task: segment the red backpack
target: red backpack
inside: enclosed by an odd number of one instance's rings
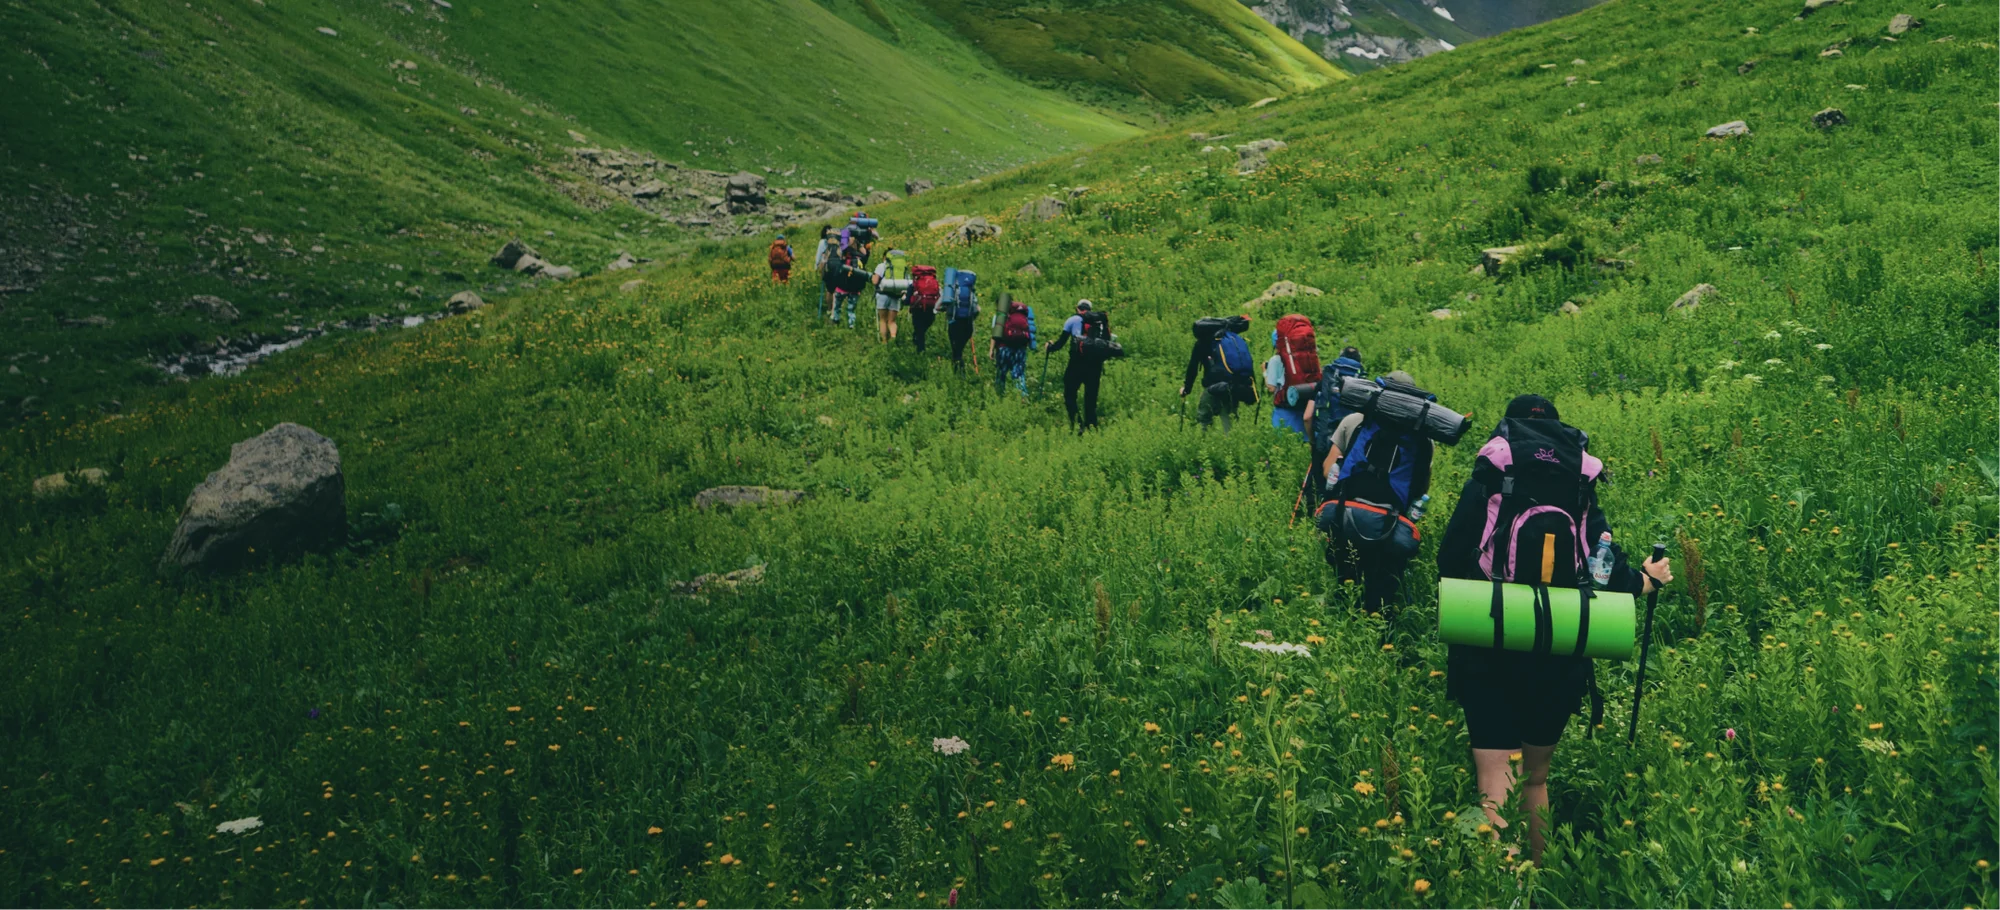
[[[934,312],[941,298],[942,290],[934,265],[917,265],[912,268],[913,284],[907,298],[908,302],[913,310],[929,313]]]
[[[1278,319],[1276,326],[1277,333],[1276,348],[1284,370],[1284,388],[1279,395],[1279,404],[1288,407],[1300,407],[1313,396],[1322,373],[1313,325],[1307,317],[1299,314],[1288,314]]]
[[[1013,303],[1009,307],[1002,324],[1001,341],[1005,346],[1017,348],[1027,348],[1032,342],[1032,334],[1027,311],[1024,305]]]

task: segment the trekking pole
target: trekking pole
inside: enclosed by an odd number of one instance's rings
[[[1037,384],[1037,391],[1038,395],[1042,392],[1046,385],[1046,374],[1049,362],[1050,352],[1045,349],[1044,366]]]
[[[1655,580],[1655,590],[1647,595],[1646,615],[1642,634],[1640,660],[1636,676],[1633,708],[1628,729],[1628,746],[1635,746],[1641,699],[1650,647],[1654,616],[1658,598],[1660,584]],[[1664,542],[1655,542],[1652,561],[1658,561],[1666,557],[1666,546]]]
[[[1290,523],[1287,527],[1295,527],[1300,509],[1304,502],[1310,483],[1312,471],[1309,465],[1301,484],[1292,512]]]

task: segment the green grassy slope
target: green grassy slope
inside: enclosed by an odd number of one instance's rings
[[[520,296],[468,320],[308,346],[245,376],[144,394],[121,416],[35,426],[0,445],[0,629],[10,680],[0,686],[0,900],[10,904],[631,904],[936,906],[955,885],[965,905],[1995,905],[1995,463],[1995,29],[1991,6],[1945,6],[1897,43],[1882,40],[1893,4],[1859,0],[1794,23],[1792,0],[1727,5],[1617,0],[1581,15],[1193,127],[1289,142],[1260,174],[1240,178],[1178,133],[1137,139],[882,208],[892,240],[1034,302],[1045,332],[1079,295],[1103,304],[1132,357],[1109,368],[1103,433],[1074,439],[1048,394],[1025,403],[936,362],[815,320],[804,290],[768,286],[756,239],[709,247],[653,269],[635,296],[600,278]],[[1389,627],[1353,614],[1351,591],[1327,577],[1313,532],[1286,524],[1303,452],[1281,433],[1244,424],[1228,436],[1175,428],[1189,319],[1233,309],[1282,275],[1328,292],[1296,300],[1327,344],[1357,343],[1376,372],[1403,367],[1483,429],[1514,392],[1550,394],[1614,472],[1603,503],[1627,546],[1672,539],[1682,581],[1663,598],[1638,747],[1622,741],[1635,663],[1599,661],[1611,730],[1568,729],[1551,783],[1556,842],[1546,871],[1517,870],[1480,834],[1460,711],[1443,695],[1430,550],[1409,571],[1411,601]],[[183,498],[238,440],[287,419],[340,442],[356,528],[341,551],[212,578],[153,574]],[[997,213],[1077,183],[1093,187],[1074,213],[966,251],[922,227],[943,213]],[[692,494],[722,483],[767,483],[813,494],[791,509],[695,512]],[[87,466],[108,469],[110,485],[62,500],[29,497],[33,477]],[[689,601],[675,581],[767,563],[762,586]],[[1434,516],[1449,513],[1471,459],[1467,445],[1440,452]],[[1236,646],[1261,630],[1312,647],[1312,658],[1267,658]],[[1483,246],[1534,247],[1498,278],[1467,274]],[[254,815],[263,830],[209,840],[217,822]],[[1697,282],[1719,290],[1693,313],[1668,308]],[[1704,141],[1703,128],[1739,117],[1752,136]],[[1851,122],[1823,133],[1808,118],[1831,103]],[[972,747],[947,760],[929,742],[951,735]]]
[[[1260,98],[1324,85],[1343,76],[1342,72],[1232,0],[1171,0],[1163,3],[1113,0],[1047,5],[1011,0],[916,0],[1012,72],[1041,83],[1072,87],[1097,102],[1113,102],[1136,95],[1150,105],[1184,108],[1256,101]]]
[[[364,6],[313,1],[286,4],[14,3],[0,10],[0,27],[21,40],[0,62],[8,90],[0,95],[0,226],[5,228],[3,355],[18,369],[0,376],[8,417],[96,404],[162,378],[135,359],[210,344],[217,334],[280,333],[284,327],[367,313],[435,310],[455,290],[515,283],[483,262],[508,234],[530,237],[551,260],[594,270],[622,247],[644,256],[685,241],[684,233],[598,195],[570,167],[573,129],[593,143],[639,148],[696,168],[774,170],[774,185],[901,186],[906,175],[953,180],[1134,132],[1130,126],[1009,78],[939,31],[910,27],[894,45],[804,0],[665,4],[508,2]],[[179,306],[196,293],[226,298],[246,319],[220,327]],[[93,316],[110,326],[67,325]]]

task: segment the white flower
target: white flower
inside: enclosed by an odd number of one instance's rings
[[[1774,330],[1766,333],[1763,337],[1768,340],[1776,340],[1783,337],[1780,332]]]
[[[1862,740],[1860,746],[1863,750],[1886,755],[1896,750],[1896,744],[1892,741],[1881,739],[1872,738]]]
[[[1725,360],[1718,364],[1717,369],[1722,370],[1731,370],[1740,365],[1739,362],[1732,360]]]
[[[932,743],[934,751],[947,756],[960,754],[969,748],[969,743],[957,736],[945,738],[934,738]]]
[[[1755,374],[1745,374],[1740,377],[1740,381],[1746,382],[1754,385],[1762,383],[1762,376]]]
[[[224,822],[217,826],[216,832],[226,834],[243,834],[264,826],[260,817],[255,816]]]
[[[1239,645],[1257,651],[1274,654],[1296,654],[1310,658],[1311,652],[1306,646],[1292,643],[1255,641],[1239,642]]]
[[[1827,343],[1819,343],[1814,345],[1815,350],[1822,351],[1826,351],[1831,350],[1833,346]]]
[[[1762,362],[1766,365],[1782,365],[1782,359],[1776,358],[1770,358]]]
[[[1828,375],[1820,375],[1817,379],[1818,382],[1825,384],[1830,384],[1836,381],[1835,377]]]

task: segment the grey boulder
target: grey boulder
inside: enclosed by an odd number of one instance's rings
[[[211,295],[196,295],[190,298],[189,305],[210,320],[215,322],[228,323],[236,321],[239,317],[238,311],[225,299]]]
[[[1751,131],[1746,122],[1741,120],[1736,120],[1709,128],[1705,133],[1706,138],[1724,138],[1749,135]]]
[[[1034,223],[1050,221],[1062,215],[1069,206],[1065,201],[1046,195],[1023,205],[1017,216],[1018,220]]]
[[[525,257],[539,259],[538,253],[518,239],[511,239],[489,260],[492,265],[504,269],[515,270],[518,262]]]
[[[932,180],[917,178],[909,178],[905,184],[906,196],[915,196],[936,188]]]
[[[1813,124],[1820,129],[1825,130],[1844,125],[1848,122],[1844,112],[1837,108],[1829,107],[1814,114],[1811,119]]]
[[[281,423],[262,434],[233,445],[229,461],[191,492],[161,562],[164,567],[222,568],[257,553],[282,554],[336,543],[346,534],[344,481],[338,449],[330,439],[294,423]]]
[[[784,490],[761,486],[744,486],[732,485],[707,489],[694,496],[693,504],[696,509],[706,511],[722,506],[738,507],[742,506],[787,505],[795,503],[804,497],[804,490]]]
[[[462,314],[474,311],[483,307],[485,303],[479,295],[469,290],[456,293],[447,301],[447,309],[454,314]]]
[[[1710,297],[1720,293],[1714,285],[1707,283],[1699,283],[1674,301],[1669,309],[1691,311],[1697,308]]]
[[[1893,17],[1887,28],[1889,35],[1901,35],[1913,29],[1923,28],[1923,20],[1917,19],[1907,14],[1898,14]]]

